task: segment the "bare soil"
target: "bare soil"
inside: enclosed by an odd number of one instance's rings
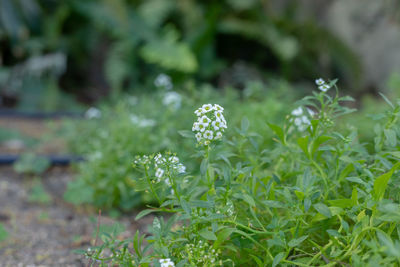
[[[62,197],[68,182],[75,176],[71,170],[64,168],[53,168],[41,177],[29,177],[16,174],[11,167],[0,167],[0,223],[8,233],[8,237],[0,243],[0,266],[10,267],[21,266],[86,266],[87,260],[81,255],[74,253],[75,249],[87,249],[94,241],[96,233],[97,217],[95,210],[87,207],[75,207],[65,202]],[[100,221],[101,225],[111,225],[117,221],[124,226],[125,230],[120,234],[119,238],[127,238],[132,237],[136,230],[146,231],[145,227],[152,221],[151,215],[142,219],[140,224],[134,220],[134,215],[115,219],[102,215]],[[46,201],[36,201],[31,188],[39,182],[46,193],[50,198]]]
[[[8,118],[2,117],[0,120],[0,129],[7,129],[20,134],[20,136],[6,140],[2,140],[0,143],[0,154],[17,155],[24,152],[31,151],[35,152],[36,154],[51,155],[57,155],[66,151],[66,146],[65,141],[61,138],[57,138],[53,133],[62,126],[62,120],[58,119],[53,119],[49,120],[43,119],[15,118]],[[29,146],[24,139],[25,137],[37,142],[37,144],[33,147]]]

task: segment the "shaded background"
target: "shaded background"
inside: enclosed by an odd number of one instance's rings
[[[396,0],[379,1],[371,0],[354,1],[336,0],[325,1],[311,0],[292,1],[288,0],[226,0],[222,1],[168,0],[64,0],[0,0],[0,81],[1,107],[48,111],[80,109],[81,103],[92,103],[107,96],[115,96],[124,91],[132,92],[150,90],[155,78],[161,73],[168,74],[176,87],[183,89],[207,82],[217,88],[231,86],[240,89],[245,88],[248,81],[258,80],[267,84],[270,79],[277,77],[302,86],[306,89],[316,77],[339,78],[341,86],[355,97],[387,91],[388,81],[399,80],[400,60],[400,2]]]

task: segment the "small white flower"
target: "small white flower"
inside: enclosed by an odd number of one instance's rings
[[[154,158],[155,162],[159,164],[162,163],[160,161],[162,157],[161,153],[158,153]]]
[[[202,134],[199,132],[195,134],[195,136],[198,142],[200,142],[200,141],[202,138]]]
[[[179,173],[185,173],[186,171],[186,167],[181,163],[179,163],[177,167],[178,174]]]
[[[194,122],[192,129],[192,131],[199,131],[199,122]]]
[[[296,118],[294,119],[294,123],[297,127],[298,126],[302,125],[302,121],[301,118]]]
[[[88,109],[85,113],[85,118],[89,119],[100,118],[102,114],[100,110],[94,107],[92,107]]]
[[[208,125],[209,124],[206,125],[202,123],[199,123],[198,126],[200,132],[204,132],[205,130]]]
[[[224,118],[224,117],[221,111],[215,111],[214,113],[215,117],[221,120],[225,119]]]
[[[179,158],[175,156],[171,156],[169,159],[170,162],[173,163],[179,163]]]
[[[206,113],[212,111],[214,109],[212,105],[210,104],[204,104],[202,107],[203,114],[204,113]]]
[[[205,115],[201,117],[199,121],[200,122],[204,125],[205,125],[206,128],[211,120]]]
[[[166,258],[168,259],[160,259],[159,262],[161,266],[162,267],[175,267],[174,261],[173,263],[170,258]]]
[[[321,78],[315,80],[316,85],[320,86],[326,83],[325,82],[322,78]]]
[[[310,125],[311,123],[309,119],[305,116],[303,116],[301,117],[302,123],[303,123],[307,125]]]
[[[202,114],[202,108],[197,109],[195,112],[194,112],[196,116],[200,117]]]
[[[217,120],[212,122],[212,126],[213,126],[215,131],[217,131],[222,127],[221,124],[222,124],[221,121]]]
[[[156,78],[154,82],[155,86],[158,87],[163,87],[167,90],[169,90],[173,88],[173,83],[172,85],[171,79],[168,75],[164,74],[159,74]]]
[[[303,111],[302,107],[298,107],[298,108],[293,110],[291,113],[293,116],[298,116],[302,115]]]
[[[170,106],[174,109],[176,110],[180,108],[181,106],[182,98],[180,94],[176,92],[172,91],[171,92],[167,92],[164,96],[163,100],[163,104],[166,106]]]
[[[307,111],[312,118],[315,114],[316,113],[312,110],[308,108],[307,107]]]
[[[207,139],[212,140],[213,138],[213,132],[209,130],[207,130],[203,135],[205,139]]]
[[[222,111],[221,112],[225,109],[224,108],[217,104],[214,104],[214,110],[218,111]]]
[[[318,87],[320,91],[321,90],[323,92],[325,92],[329,90],[330,89],[329,85],[325,84],[322,85]]]
[[[161,178],[163,176],[164,172],[164,170],[160,168],[159,167],[156,171],[155,175],[157,178]]]
[[[171,183],[168,177],[164,180],[164,181],[167,186],[171,186]]]
[[[221,128],[225,128],[226,129],[227,128],[226,121],[224,120],[222,120],[221,124]]]
[[[221,132],[217,132],[216,135],[215,139],[219,139],[222,138],[222,133]]]
[[[134,114],[133,113],[130,117],[131,122],[141,128],[150,127],[152,127],[156,125],[156,121],[155,121],[151,119],[144,119],[140,118]]]

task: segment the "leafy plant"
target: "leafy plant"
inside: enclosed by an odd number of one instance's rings
[[[264,122],[267,117],[274,121],[283,116],[286,108],[284,102],[291,97],[285,84],[278,82],[273,86],[282,88],[279,93],[268,90],[265,85],[260,84],[257,103],[253,99],[255,92],[247,91],[246,95],[241,101],[239,94],[234,90],[227,88],[224,93],[216,93],[214,89],[207,88],[189,93],[179,93],[180,105],[164,101],[171,92],[159,91],[155,94],[144,94],[136,96],[128,96],[114,104],[104,106],[101,110],[101,117],[82,121],[69,121],[62,132],[67,138],[71,152],[84,156],[87,160],[78,165],[79,174],[76,180],[69,184],[65,197],[68,201],[77,204],[88,203],[106,209],[116,209],[127,211],[143,203],[154,201],[153,196],[145,192],[140,194],[132,188],[132,177],[138,177],[142,175],[131,168],[132,158],[138,154],[144,154],[155,153],[159,151],[177,151],[183,163],[190,169],[196,169],[200,164],[201,160],[193,160],[188,152],[195,142],[191,139],[182,139],[181,135],[192,136],[190,132],[181,130],[189,128],[192,122],[193,106],[203,102],[216,102],[232,110],[226,115],[232,125],[241,125],[241,119],[238,114],[246,115],[253,124],[248,128],[267,133],[267,127]],[[261,143],[272,144],[268,138],[272,134],[261,136],[251,136],[247,141],[258,139]],[[233,145],[225,147],[226,153],[238,149]],[[245,155],[246,149],[239,152]],[[279,98],[280,102],[275,100]]]
[[[1,242],[7,239],[9,234],[8,233],[4,227],[3,224],[0,223],[0,242]]]
[[[32,153],[23,153],[19,158],[13,165],[14,169],[17,173],[31,174],[35,174],[37,175],[42,173],[47,170],[50,165],[50,163],[48,159],[44,157],[36,155]]]
[[[47,204],[51,203],[51,196],[47,193],[42,184],[40,181],[41,180],[35,180],[33,183],[33,184],[29,193],[28,200],[29,202],[43,204]]]
[[[370,153],[358,140],[355,130],[345,135],[335,131],[335,118],[354,111],[339,104],[352,98],[340,97],[334,81],[327,83],[319,79],[320,91],[297,102],[298,106],[287,118],[283,126],[270,123],[269,127],[275,134],[275,145],[265,147],[254,139],[250,142],[249,121],[242,120],[241,127],[236,130],[236,135],[222,141],[210,139],[210,143],[201,142],[193,156],[202,160],[198,172],[180,173],[175,167],[178,161],[169,153],[137,156],[134,166],[142,171],[142,177],[132,178],[137,190],[148,190],[158,202],[138,214],[136,220],[150,213],[167,213],[172,215],[167,220],[157,216],[149,228],[150,235],[146,237],[135,234],[133,241],[119,241],[109,236],[104,244],[92,248],[84,255],[96,260],[105,266],[110,263],[131,266],[200,266],[329,266],[340,265],[363,266],[395,266],[400,263],[399,192],[399,168],[397,148],[398,141],[400,103],[394,104],[387,100],[390,107],[375,128],[374,150]],[[236,153],[228,154],[222,149],[225,142],[238,148]],[[208,116],[210,111],[204,105],[201,113]],[[227,134],[231,128],[228,120]]]

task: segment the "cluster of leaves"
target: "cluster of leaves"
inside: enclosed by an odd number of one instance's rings
[[[0,38],[3,42],[4,50],[4,66],[10,67],[34,56],[43,55],[50,52],[62,52],[69,61],[62,84],[70,90],[82,94],[75,87],[81,90],[87,85],[104,90],[108,86],[116,91],[129,86],[136,89],[140,85],[149,83],[144,77],[151,77],[161,72],[169,73],[177,81],[185,81],[189,76],[205,82],[212,80],[228,67],[239,61],[263,70],[266,62],[274,62],[272,66],[268,67],[270,72],[277,73],[287,78],[313,77],[323,69],[327,72],[331,69],[345,69],[348,77],[355,81],[360,68],[353,54],[343,43],[326,30],[320,28],[310,20],[298,19],[305,13],[304,6],[293,2],[283,4],[281,9],[262,1],[239,1],[235,0],[213,1],[205,1],[143,0],[139,1],[115,0],[69,0],[58,2],[47,0],[18,1],[5,0],[0,3]],[[36,92],[48,93],[53,103],[55,98],[62,97],[57,93],[57,76],[43,82],[42,90],[31,88]],[[14,69],[0,68],[0,83],[5,83],[7,88],[14,87]],[[229,83],[234,84],[239,79],[250,79],[246,76],[233,74]],[[332,64],[328,67],[323,64],[316,64],[321,57]],[[87,89],[83,96],[92,95]],[[28,82],[24,85],[32,87],[32,83]]]
[[[356,130],[345,134],[335,131],[336,118],[353,110],[341,106],[339,102],[352,100],[346,97],[339,97],[337,92],[317,92],[297,103],[313,109],[315,113],[307,130],[302,132],[297,131],[289,115],[284,126],[269,124],[270,129],[275,133],[275,146],[267,146],[257,143],[257,139],[247,142],[252,135],[247,131],[249,122],[244,120],[235,137],[199,150],[194,156],[202,158],[200,173],[172,176],[168,178],[176,185],[173,191],[168,187],[151,190],[159,203],[139,213],[137,219],[154,212],[173,214],[166,222],[161,218],[155,218],[147,236],[136,234],[132,240],[118,241],[111,237],[102,245],[91,248],[91,252],[85,255],[105,265],[110,262],[126,266],[159,266],[159,259],[169,258],[178,266],[199,266],[198,263],[210,259],[206,266],[334,266],[338,265],[365,266],[397,266],[400,262],[400,171],[398,146],[399,140],[399,130],[400,102],[393,104],[386,99],[390,106],[376,125],[372,152],[367,151],[365,144],[358,143]],[[223,143],[231,145],[246,153],[225,153]],[[151,184],[155,177],[144,171],[142,178]]]
[[[145,192],[140,194],[134,190],[131,181],[132,177],[141,177],[140,173],[132,170],[131,165],[133,156],[168,151],[176,151],[182,162],[189,170],[197,170],[201,160],[193,160],[190,150],[197,143],[190,129],[193,123],[193,106],[197,106],[201,103],[218,103],[230,109],[227,119],[231,125],[240,125],[242,115],[250,118],[252,130],[264,134],[250,136],[246,143],[257,139],[262,145],[272,144],[271,140],[272,134],[264,123],[265,119],[274,120],[284,119],[287,106],[284,102],[288,102],[292,95],[287,93],[289,89],[285,83],[281,82],[269,85],[280,90],[271,90],[262,84],[253,82],[242,96],[235,90],[226,88],[223,93],[207,87],[189,93],[181,94],[182,99],[181,106],[177,108],[162,104],[166,91],[134,96],[128,96],[121,100],[101,108],[101,118],[81,121],[73,120],[68,122],[62,132],[67,140],[72,153],[84,156],[87,160],[79,164],[78,168],[79,174],[76,180],[69,184],[65,197],[69,201],[76,204],[88,203],[104,209],[114,209],[127,211],[140,204],[154,200],[153,196]],[[228,151],[238,150],[235,146],[224,147]],[[238,153],[246,154],[246,148],[241,148]],[[145,125],[140,125],[140,121],[152,122]],[[239,146],[245,147],[245,143],[240,139]],[[227,132],[227,136],[234,136],[234,132]],[[182,138],[183,135],[191,138]]]

